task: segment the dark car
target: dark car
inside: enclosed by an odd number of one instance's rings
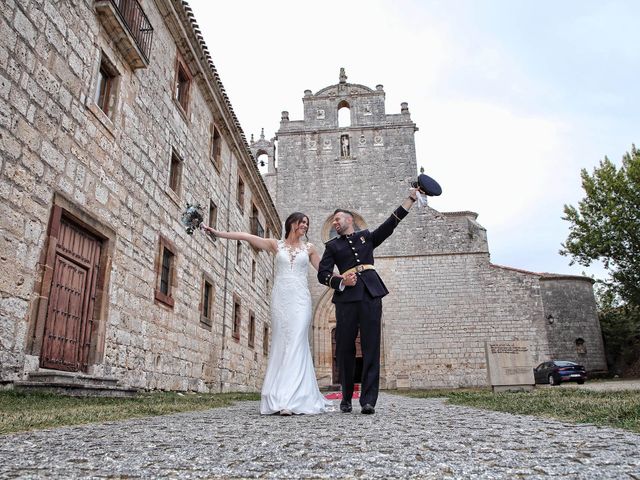
[[[555,360],[541,363],[534,370],[534,375],[536,384],[543,384],[558,385],[562,382],[569,382],[573,381],[583,385],[587,378],[585,367],[574,362],[568,361]]]

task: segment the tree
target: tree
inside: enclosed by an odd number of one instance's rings
[[[603,282],[611,298],[617,298],[624,304],[634,307],[640,307],[640,151],[633,144],[631,152],[624,155],[619,169],[606,156],[591,176],[585,169],[581,171],[582,186],[587,196],[580,201],[577,208],[565,204],[563,219],[571,222],[569,236],[559,252],[563,255],[572,257],[570,264],[577,263],[587,267],[594,261],[601,261],[609,274],[609,279]]]

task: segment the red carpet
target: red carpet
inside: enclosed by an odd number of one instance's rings
[[[329,400],[341,400],[342,398],[342,393],[340,392],[333,392],[325,395],[325,398]],[[356,391],[353,393],[352,400],[359,399],[359,392]]]
[[[325,398],[329,400],[341,400],[342,398],[342,393],[340,392],[332,392],[325,395]],[[360,385],[355,383],[354,388],[354,392],[352,398],[352,400],[357,399],[359,399],[359,395]]]

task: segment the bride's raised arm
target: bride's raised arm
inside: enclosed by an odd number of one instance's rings
[[[277,240],[269,238],[264,238],[244,232],[228,232],[216,230],[203,224],[200,226],[203,230],[212,232],[217,237],[236,240],[246,241],[254,247],[260,250],[264,250],[273,253],[277,253]]]

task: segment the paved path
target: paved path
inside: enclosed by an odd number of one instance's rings
[[[382,394],[375,415],[332,413],[316,416],[259,416],[257,402],[242,402],[230,407],[206,411],[0,436],[0,478],[359,478],[459,478],[496,479],[561,477],[565,479],[640,479],[640,436],[620,430],[565,423],[449,405],[438,399],[414,399]]]

